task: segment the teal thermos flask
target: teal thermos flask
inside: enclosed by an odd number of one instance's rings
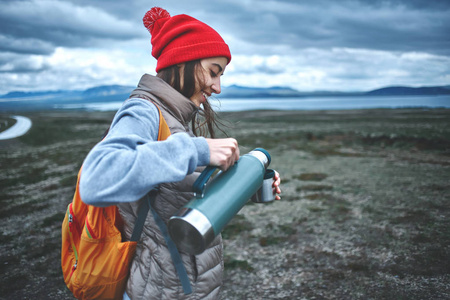
[[[196,196],[184,206],[180,210],[175,216],[171,217],[168,223],[169,234],[179,249],[190,254],[201,254],[226,225],[258,190],[262,185],[266,170],[271,160],[269,153],[264,149],[258,148],[240,157],[236,163],[225,172],[219,172],[211,181],[206,184],[207,180],[215,169],[209,167],[202,173],[194,185]]]

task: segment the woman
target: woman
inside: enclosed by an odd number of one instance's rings
[[[214,114],[208,102],[208,96],[221,93],[220,78],[231,59],[229,48],[217,32],[207,25],[187,15],[171,16],[162,8],[153,8],[144,16],[144,24],[152,36],[152,54],[157,60],[157,77],[146,74],[142,77],[137,87],[115,116],[105,139],[94,147],[85,159],[80,179],[80,197],[88,204],[99,206],[117,205],[124,222],[124,237],[129,240],[135,222],[141,198],[157,185],[159,189],[153,207],[164,223],[192,198],[192,184],[198,176],[197,167],[212,165],[225,171],[239,159],[238,141],[230,138],[214,139]],[[124,299],[217,299],[222,280],[223,265],[221,236],[217,238],[201,255],[192,256],[181,252],[181,257],[191,283],[193,293],[189,295],[184,294],[164,238],[154,220],[151,213],[147,217],[131,268]],[[171,135],[166,141],[158,141],[159,108],[170,129]],[[197,137],[197,133],[204,130],[205,125],[211,138]],[[274,183],[274,189],[278,194],[280,181],[277,173]],[[204,122],[198,123],[198,114],[203,114]]]

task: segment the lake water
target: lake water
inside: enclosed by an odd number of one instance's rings
[[[2,132],[0,132],[0,140],[12,139],[20,136],[23,135],[28,132],[32,125],[32,122],[29,118],[21,116],[11,116],[11,118],[16,119],[17,122],[11,127],[6,130]]]
[[[416,108],[420,107],[435,108],[441,107],[446,108],[450,108],[450,95],[442,96],[375,96],[341,97],[316,97],[294,98],[246,98],[220,99],[210,100],[215,110],[220,111],[269,110],[338,110],[361,109],[386,108]],[[120,108],[123,102],[111,102],[107,103],[70,104],[54,106],[55,108],[64,109],[80,109],[98,111],[114,111]]]

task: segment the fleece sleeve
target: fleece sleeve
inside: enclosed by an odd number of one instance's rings
[[[141,99],[131,99],[126,101],[114,118],[107,136],[91,150],[84,161],[81,173],[79,189],[82,200],[88,204],[98,206],[106,206],[122,202],[130,202],[138,200],[160,183],[181,181],[186,175],[191,173],[199,166],[209,165],[209,149],[206,140],[201,137],[191,137],[186,133],[178,133],[171,135],[166,141],[157,141],[159,122],[159,113],[154,103]]]

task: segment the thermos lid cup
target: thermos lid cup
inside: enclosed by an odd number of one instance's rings
[[[256,203],[266,203],[271,202],[275,200],[275,193],[274,195],[272,184],[273,186],[273,178],[275,175],[275,171],[271,169],[267,169],[264,175],[264,179],[262,185],[252,197],[251,200]]]
[[[267,169],[264,175],[264,179],[269,179],[274,177],[275,175],[275,171],[272,169]]]

